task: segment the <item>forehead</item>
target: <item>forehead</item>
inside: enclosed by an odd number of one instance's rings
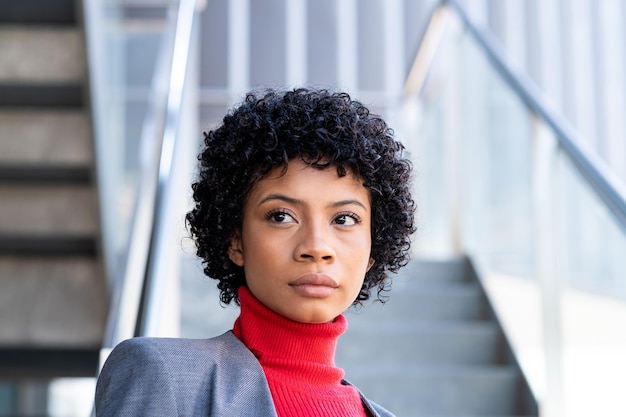
[[[325,168],[321,168],[310,165],[300,160],[293,160],[288,163],[287,168],[280,166],[273,169],[256,183],[250,191],[248,198],[271,189],[282,188],[288,189],[292,192],[299,194],[311,193],[320,198],[331,192],[338,193],[347,193],[359,195],[365,198],[369,201],[369,191],[363,184],[363,180],[357,176],[350,170],[346,170],[346,175],[340,176],[337,170],[337,167],[332,165]]]

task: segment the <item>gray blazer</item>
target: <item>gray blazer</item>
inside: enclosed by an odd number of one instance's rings
[[[123,416],[144,416],[277,417],[266,379],[260,364],[246,346],[230,331],[212,339],[136,338],[127,340],[119,344],[108,358],[98,379],[96,390],[96,417]],[[372,417],[394,417],[387,410],[368,400],[361,394],[366,412]]]

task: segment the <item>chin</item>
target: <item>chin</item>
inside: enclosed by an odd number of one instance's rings
[[[331,317],[326,314],[321,314],[316,313],[312,314],[303,314],[287,316],[286,317],[294,321],[306,324],[317,324],[322,323],[331,322],[335,320],[336,316]]]

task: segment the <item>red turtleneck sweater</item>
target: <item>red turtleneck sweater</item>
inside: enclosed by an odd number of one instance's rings
[[[246,287],[241,287],[239,291],[241,310],[239,318],[235,321],[233,332],[252,352],[260,362],[267,379],[278,417],[297,417],[366,416],[359,393],[355,388],[341,383],[344,374],[343,370],[335,366],[334,359],[337,338],[347,330],[347,321],[342,314],[331,323],[309,324],[295,322],[272,311],[256,299]]]

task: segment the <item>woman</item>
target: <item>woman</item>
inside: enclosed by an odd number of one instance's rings
[[[410,194],[410,163],[385,122],[346,94],[319,90],[299,89],[285,92],[250,93],[242,104],[226,115],[221,125],[205,135],[205,147],[199,156],[200,168],[198,181],[193,185],[195,208],[186,216],[207,276],[218,280],[221,302],[240,304],[241,312],[231,331],[207,340],[138,338],[123,342],[113,350],[99,378],[96,393],[97,416],[141,415],[180,416],[393,416],[387,410],[370,401],[344,379],[344,371],[334,365],[336,341],[348,326],[343,311],[370,298],[372,289],[379,295],[389,287],[388,271],[394,272],[407,263],[414,216],[414,203]]]

